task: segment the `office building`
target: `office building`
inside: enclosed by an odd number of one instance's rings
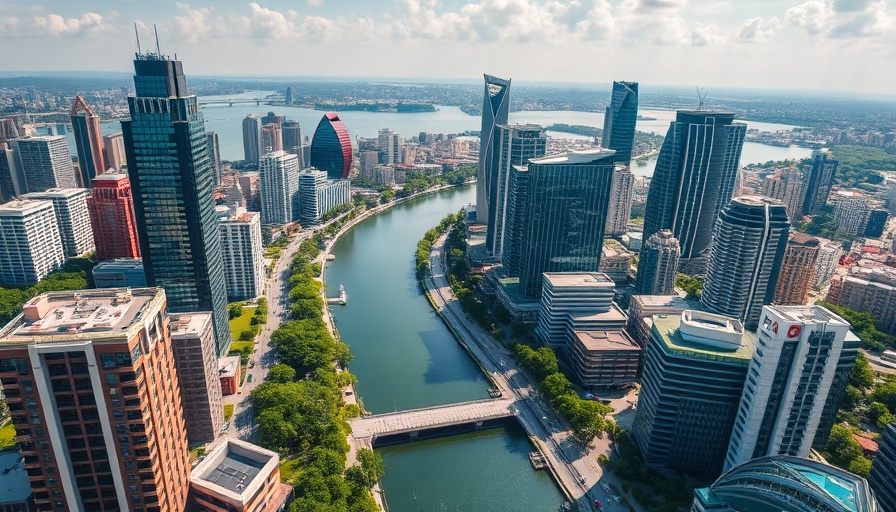
[[[261,182],[259,172],[243,172],[238,177],[238,181],[245,200],[247,211],[261,212]]]
[[[634,188],[634,176],[631,171],[627,166],[617,165],[614,169],[611,187],[609,204],[607,214],[607,221],[605,231],[605,235],[615,237],[620,236],[626,233],[631,214],[632,200],[632,196]]]
[[[288,86],[286,89],[285,96],[285,102],[288,106],[289,105],[293,103],[293,92],[292,87]]]
[[[262,125],[271,124],[275,124],[280,128],[285,121],[287,116],[278,115],[271,111],[269,111],[266,115],[261,117],[261,121]]]
[[[813,151],[811,158],[804,161],[803,170],[803,180],[804,181],[802,215],[814,215],[826,204],[829,196],[839,162],[829,157],[828,153],[826,149]]]
[[[882,434],[877,455],[873,461],[871,471],[868,477],[868,481],[877,498],[882,511],[896,510],[896,423],[890,423]]]
[[[37,506],[41,510],[92,511],[185,511],[190,469],[179,383],[165,310],[167,297],[161,288],[67,291],[41,294],[25,304],[23,312],[0,331],[0,375]]]
[[[75,172],[65,135],[23,138],[8,141],[15,155],[16,163],[18,170],[25,178],[27,192],[41,192],[51,188],[80,188],[79,180]]]
[[[270,154],[270,153],[282,151],[282,138],[280,125],[275,123],[263,124],[261,130],[262,144],[262,155]]]
[[[78,257],[95,250],[94,239],[88,207],[88,201],[89,189],[75,188],[73,189],[49,189],[43,192],[36,192],[23,195],[23,199],[40,200],[50,201],[53,205],[55,215],[65,257],[69,258]]]
[[[289,153],[296,155],[299,159],[299,169],[305,168],[302,151],[302,137],[300,125],[298,121],[284,121],[281,127],[281,131],[283,150]]]
[[[743,390],[725,461],[726,470],[754,458],[772,455],[808,456],[820,422],[824,405],[827,401],[850,324],[821,306],[764,306],[762,310],[758,332],[758,347],[751,360],[748,378]]]
[[[310,166],[325,172],[329,179],[346,179],[350,176],[352,157],[351,136],[336,112],[331,112],[324,114],[313,135],[310,151]]]
[[[635,295],[631,296],[627,317],[626,330],[642,348],[646,347],[653,324],[654,315],[679,316],[685,309],[691,309],[692,305],[687,301],[677,295]]]
[[[0,286],[9,287],[31,286],[62,266],[65,259],[61,240],[52,202],[43,201],[16,200],[0,205]]]
[[[570,317],[582,317],[609,312],[613,307],[613,299],[615,288],[615,282],[604,274],[589,272],[547,272],[542,275],[543,288],[537,326],[535,332],[542,342],[557,350],[565,350],[567,346],[567,325]]]
[[[564,154],[530,159],[528,166],[514,166],[514,172],[528,174],[526,193],[517,199],[526,202],[518,208],[525,208],[526,213],[516,219],[522,222],[519,275],[520,289],[524,296],[534,298],[541,296],[542,280],[541,274],[545,272],[585,272],[599,270],[613,169],[612,150],[595,149],[583,151],[569,151]]]
[[[668,295],[674,293],[675,281],[677,276],[680,253],[680,247],[677,239],[673,236],[671,230],[661,230],[650,237],[641,249],[641,257],[639,261],[635,289],[636,293],[647,295]]]
[[[502,257],[508,206],[508,194],[512,167],[516,165],[526,165],[529,159],[544,156],[546,149],[546,135],[544,129],[537,125],[497,125],[495,129],[494,156],[497,175],[491,184],[493,188],[489,193],[490,200],[489,217],[487,221],[486,240],[486,250],[494,257],[498,259]]]
[[[734,188],[746,126],[732,121],[735,115],[708,111],[678,111],[675,121],[671,123],[660,152],[648,194],[643,231],[645,239],[663,229],[671,230],[681,247],[681,271],[690,275],[703,275],[716,220],[723,206],[727,205]]]
[[[134,62],[136,94],[128,97],[130,119],[122,124],[142,257],[148,283],[165,289],[169,311],[173,313],[212,311],[214,316],[216,343],[219,355],[227,354],[231,341],[228,320],[226,290],[217,219],[214,210],[214,176],[205,128],[197,97],[188,93],[181,63],[157,54],[138,54]]]
[[[106,170],[113,169],[117,171],[123,170],[127,163],[125,151],[123,134],[120,131],[102,136],[103,144],[103,148],[104,162],[106,166]]]
[[[403,141],[400,135],[393,133],[391,129],[386,128],[380,130],[378,134],[378,159],[379,163],[385,165],[398,164],[402,164],[402,157]]]
[[[360,169],[361,174],[365,176],[371,176],[374,169],[379,165],[378,151],[359,151]]]
[[[197,512],[219,512],[223,510],[235,512],[278,512],[286,509],[293,492],[292,485],[280,482],[279,467],[279,457],[276,453],[237,439],[229,438],[210,453],[194,468],[190,479],[192,500],[192,505]]]
[[[815,272],[820,244],[819,240],[811,236],[796,232],[792,232],[789,236],[783,258],[775,290],[774,303],[778,305],[802,305],[806,303],[808,296],[808,292],[815,280]]]
[[[790,456],[771,456],[754,459],[729,470],[715,481],[710,488],[696,488],[691,512],[767,511],[784,512],[887,512],[888,508],[880,508],[866,480],[845,470],[814,460]]]
[[[818,258],[817,257],[814,276],[813,289],[820,290],[829,284],[831,277],[836,269],[843,252],[842,244],[824,238],[816,237],[820,244]]]
[[[614,280],[618,285],[622,286],[627,285],[631,277],[631,265],[633,256],[619,241],[605,237],[601,253],[601,257],[599,267],[599,271],[606,274]]]
[[[648,465],[705,474],[718,474],[722,467],[741,394],[755,347],[755,338],[745,330],[737,319],[685,309],[679,316],[655,315],[642,371],[641,391],[632,433],[633,438]]]
[[[82,187],[90,187],[93,178],[105,172],[108,168],[105,162],[102,137],[100,131],[100,119],[80,96],[76,97],[70,113],[73,133],[77,151],[80,174],[80,182]]]
[[[19,450],[0,452],[0,512],[33,512],[37,510],[27,471],[25,467],[25,459],[20,455]]]
[[[832,278],[827,300],[840,306],[845,306],[857,311],[870,313],[878,320],[877,328],[890,334],[896,334],[896,269],[873,261],[860,260],[858,263],[840,271]]]
[[[172,316],[170,320],[171,339],[180,386],[180,392],[188,444],[192,446],[209,443],[215,440],[223,427],[224,420],[223,399],[218,371],[212,316],[210,311]]]
[[[260,215],[256,212],[238,211],[227,219],[220,219],[220,231],[223,255],[225,266],[225,278],[229,302],[253,299],[265,294],[266,268],[264,264],[264,249],[262,243],[262,237]]]
[[[264,156],[259,163],[262,223],[266,225],[282,225],[298,219],[297,195],[299,186],[299,157],[294,154],[278,151]]]
[[[223,167],[221,162],[219,141],[217,133],[213,131],[207,131],[206,135],[208,139],[207,143],[209,150],[211,163],[215,177],[215,185],[220,184],[222,179]]]
[[[0,142],[0,204],[9,201],[27,192],[27,186],[25,177],[18,165],[14,151],[10,148],[6,142]]]
[[[24,136],[25,134],[25,129],[22,114],[11,114],[0,116],[0,142],[2,142]]]
[[[140,258],[121,258],[101,261],[94,266],[92,270],[93,277],[96,288],[138,288],[147,286],[143,263]]]
[[[109,172],[101,175],[93,179],[93,191],[87,199],[88,210],[98,259],[102,260],[120,258],[140,258],[140,247],[130,181],[126,172]]]
[[[396,184],[396,174],[394,166],[389,166],[377,165],[372,172],[372,180],[378,185],[383,185],[392,186]]]
[[[762,195],[774,199],[781,201],[787,211],[788,217],[792,222],[799,221],[802,217],[802,187],[803,185],[801,173],[795,169],[786,169],[778,173],[765,177],[763,181],[763,188]]]
[[[827,444],[838,413],[849,382],[849,378],[860,348],[863,343],[852,331],[848,331],[842,345],[828,393],[828,399],[823,403],[821,414],[812,444],[813,448],[818,451],[823,451]]]
[[[773,301],[788,237],[790,224],[784,207],[778,201],[758,196],[742,196],[731,201],[722,212],[717,222],[711,248],[706,281],[700,300],[702,305],[710,312],[738,318],[750,329],[758,322],[762,306]]]
[[[334,208],[351,201],[349,180],[343,179],[327,179],[327,174],[320,170],[311,168],[303,171],[299,174],[299,220],[303,226],[313,226],[318,224],[321,217]]]
[[[492,182],[497,179],[497,160],[495,152],[496,126],[508,124],[511,80],[507,80],[484,74],[484,87],[479,152],[479,164],[477,173],[476,208],[476,219],[482,223],[487,223],[490,218],[489,209],[493,200],[489,193],[497,187]]]
[[[889,217],[889,212],[885,209],[876,208],[870,211],[867,223],[865,227],[864,234],[865,237],[876,238],[882,237]]]
[[[636,127],[638,104],[638,82],[621,82],[613,81],[610,105],[606,108],[602,135],[601,146],[616,151],[614,160],[627,166],[631,163],[633,143]]]
[[[247,164],[253,165],[257,165],[262,154],[263,156],[261,130],[261,125],[258,118],[249,113],[242,121],[243,144],[244,150],[244,159]]]
[[[594,390],[631,385],[637,381],[641,349],[625,330],[576,330],[572,331],[568,357],[575,378],[578,384],[585,388]]]
[[[864,232],[871,212],[871,206],[868,199],[861,192],[855,191],[851,191],[839,190],[831,201],[835,201],[834,219],[839,229],[841,229],[854,236]]]

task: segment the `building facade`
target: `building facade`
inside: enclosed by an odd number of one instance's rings
[[[637,118],[638,100],[638,82],[631,82],[613,81],[610,105],[606,108],[602,135],[601,146],[616,151],[615,161],[628,166],[630,165]]]
[[[17,168],[25,178],[27,192],[41,192],[51,188],[76,188],[80,187],[79,179],[76,175],[65,135],[23,138],[9,141],[15,155]]]
[[[642,247],[635,287],[636,293],[647,295],[667,295],[674,293],[675,281],[677,276],[680,253],[680,247],[677,239],[673,236],[671,230],[661,230],[650,237]]]
[[[321,217],[334,208],[351,201],[349,180],[339,179],[327,179],[325,172],[315,169],[306,169],[299,174],[299,220],[303,226],[313,226],[318,224]]]
[[[871,313],[877,320],[879,329],[892,334],[896,334],[896,269],[874,262],[860,262],[838,273],[831,281],[831,287],[827,296],[827,300],[840,306],[848,307],[857,311]]]
[[[814,215],[826,204],[833,184],[839,162],[829,157],[827,150],[816,150],[803,166],[803,183],[804,181],[802,215]]]
[[[773,301],[790,227],[785,208],[779,202],[758,196],[742,196],[731,201],[722,212],[717,222],[711,248],[706,281],[700,300],[702,305],[711,312],[740,319],[749,329],[758,322],[762,306]]]
[[[305,168],[302,151],[302,137],[300,123],[297,121],[284,121],[281,127],[281,132],[283,144],[283,150],[298,157],[300,170]]]
[[[634,176],[631,172],[630,167],[618,165],[614,169],[607,215],[607,221],[605,231],[605,236],[620,236],[626,233],[631,214],[632,201],[634,188]]]
[[[606,331],[598,330],[576,330],[572,332],[569,350],[569,360],[576,380],[583,387],[595,390],[634,384],[637,378],[641,353],[640,346],[623,330]]]
[[[486,223],[490,217],[489,210],[492,199],[489,194],[493,188],[492,182],[497,179],[497,160],[495,153],[496,126],[508,124],[511,79],[502,79],[488,75],[484,75],[484,87],[479,150],[479,164],[477,174],[476,207],[477,220],[482,223]]]
[[[0,205],[0,285],[7,287],[30,286],[38,282],[51,272],[61,267],[65,260],[63,248],[55,215],[53,205],[50,201],[17,200]]]
[[[97,256],[100,260],[120,258],[140,258],[140,246],[130,181],[127,174],[123,172],[101,174],[93,180],[93,191],[87,199],[88,209]]]
[[[889,218],[889,212],[885,209],[877,208],[871,210],[868,216],[868,220],[864,230],[864,237],[877,238],[882,237],[886,227],[887,222]]]
[[[348,179],[350,174],[352,161],[351,136],[336,112],[329,112],[323,116],[313,135],[310,152],[310,166],[325,172],[329,179]]]
[[[806,303],[808,296],[808,292],[815,280],[815,272],[820,246],[819,240],[803,233],[792,232],[789,236],[783,258],[781,268],[775,290],[774,303],[778,305],[801,305]]]
[[[839,228],[854,236],[864,232],[871,212],[871,206],[868,199],[861,192],[855,191],[846,191],[840,190],[835,195],[836,202],[835,204],[834,219]]]
[[[212,314],[208,312],[201,312],[184,315],[172,316],[170,320],[171,339],[180,386],[180,392],[188,444],[192,446],[210,443],[215,440],[223,427],[224,420],[223,399],[219,377],[212,318]]]
[[[812,286],[814,290],[820,290],[830,284],[830,280],[836,269],[839,261],[843,253],[843,248],[841,243],[832,241],[824,238],[816,237],[820,244],[818,257],[817,257],[813,283]]]
[[[138,54],[134,62],[136,94],[128,97],[130,119],[122,124],[142,256],[148,284],[165,288],[169,310],[176,313],[213,311],[216,341],[219,356],[227,353],[231,342],[228,320],[226,290],[217,219],[214,210],[214,176],[205,128],[197,97],[188,93],[181,63],[156,54]]]
[[[568,335],[567,328],[570,316],[585,316],[608,312],[612,309],[615,286],[614,281],[604,274],[589,272],[547,272],[542,275],[543,287],[536,334],[542,342],[557,350],[566,350],[568,343]]]
[[[263,124],[261,129],[262,145],[262,155],[282,151],[282,136],[280,124],[274,123]]]
[[[257,165],[261,156],[263,155],[262,147],[261,128],[260,120],[250,113],[242,120],[243,147],[244,149],[244,159],[247,164],[253,165]]]
[[[211,164],[214,172],[216,185],[221,183],[223,168],[220,155],[220,147],[217,133],[213,131],[207,131],[206,134],[208,139],[207,143],[209,148]]]
[[[100,130],[100,119],[80,96],[76,96],[71,112],[71,123],[77,151],[80,173],[80,182],[83,187],[90,187],[94,177],[103,173],[107,170],[103,150],[103,142]]]
[[[278,151],[266,155],[259,161],[259,170],[261,194],[261,205],[262,223],[266,225],[282,225],[298,219],[297,196],[299,185],[299,157],[294,154]]]
[[[232,302],[257,298],[265,293],[266,269],[264,262],[260,216],[257,212],[238,211],[235,215],[220,220],[220,230],[224,262],[228,301]]]
[[[94,283],[97,288],[121,288],[126,287],[135,288],[147,286],[142,260],[138,258],[121,258],[119,259],[107,260],[99,262],[93,267],[92,272]]]
[[[53,205],[64,253],[67,258],[78,257],[88,252],[95,250],[94,239],[88,205],[89,189],[78,188],[74,189],[49,189],[43,192],[28,193],[22,197],[26,199],[50,201]]]
[[[801,173],[795,169],[786,169],[778,173],[765,177],[763,181],[763,188],[762,195],[774,199],[781,201],[787,211],[788,217],[792,222],[796,222],[802,218],[802,213],[803,185]]]
[[[113,169],[117,171],[123,170],[127,163],[126,158],[123,135],[120,131],[102,136],[103,146],[104,162],[106,166],[106,170]]]
[[[896,510],[896,423],[891,423],[885,429],[880,440],[878,452],[872,464],[871,472],[868,477],[868,481],[878,500],[882,511],[891,510]]]
[[[185,432],[179,382],[165,311],[165,292],[157,287],[132,290],[91,290],[45,293],[27,302],[22,313],[0,331],[0,374],[37,505],[39,510],[164,512],[185,510],[189,485],[189,456]]]

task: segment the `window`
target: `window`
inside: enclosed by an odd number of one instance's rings
[[[29,370],[27,360],[24,358],[4,358],[0,360],[0,373],[14,372],[20,375],[29,375]]]
[[[116,366],[115,358],[114,354],[109,353],[105,353],[100,355],[103,369],[114,369]]]
[[[30,417],[30,423],[34,425],[40,424],[41,422],[40,418],[38,414],[31,414]]]
[[[108,386],[111,387],[116,386],[118,382],[117,377],[117,375],[113,373],[106,373],[105,375],[105,379]]]

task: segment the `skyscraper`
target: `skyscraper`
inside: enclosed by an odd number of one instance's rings
[[[349,180],[343,179],[328,179],[324,172],[310,167],[299,174],[299,202],[300,206],[299,219],[303,226],[313,226],[318,224],[321,217],[334,208],[351,201]]]
[[[794,232],[789,235],[775,291],[774,303],[778,305],[802,305],[806,303],[809,288],[813,284],[816,264],[819,252],[820,243],[817,239],[802,233]]]
[[[278,115],[271,111],[269,111],[266,115],[261,117],[262,126],[268,124],[275,124],[280,128],[286,119],[286,117],[282,115]]]
[[[731,201],[722,212],[716,224],[710,255],[705,285],[700,299],[702,304],[708,311],[740,319],[750,330],[758,321],[762,306],[772,302],[788,236],[789,224],[785,209],[780,202],[759,196],[742,196]]]
[[[749,373],[751,377],[744,387],[725,462],[726,470],[752,459],[769,455],[788,455],[807,457],[814,439],[839,361],[841,351],[850,326],[846,321],[820,306],[764,306],[762,310],[758,332],[759,346],[752,357]]]
[[[878,500],[883,510],[896,510],[896,423],[890,423],[882,434],[879,446],[879,450],[873,462],[868,481]]]
[[[220,150],[218,137],[216,132],[212,131],[207,131],[206,134],[208,138],[208,148],[209,146],[211,164],[214,172],[216,185],[221,183],[222,173],[222,167],[220,155]]]
[[[282,225],[298,219],[298,210],[299,168],[297,155],[279,151],[264,156],[259,163],[259,170],[261,185],[261,222],[266,225]]]
[[[403,143],[400,135],[393,133],[391,129],[386,128],[379,130],[378,137],[379,163],[386,165],[401,163],[401,150]]]
[[[854,236],[863,232],[866,226],[871,210],[868,198],[858,191],[854,191],[838,190],[835,195],[836,203],[834,214],[834,219],[839,228]]]
[[[110,168],[120,171],[127,162],[125,153],[123,135],[119,132],[108,134],[103,136],[103,146],[104,162],[107,167],[104,171]]]
[[[619,236],[624,234],[627,230],[631,213],[633,189],[634,189],[634,177],[629,167],[619,164],[614,169],[607,215],[606,236]]]
[[[261,132],[262,142],[262,155],[265,155],[274,152],[282,151],[282,138],[280,125],[276,123],[263,124]]]
[[[214,176],[203,119],[196,95],[188,95],[182,63],[157,54],[136,54],[135,94],[128,97],[130,120],[122,122],[128,166],[140,241],[140,246],[148,284],[165,288],[169,310],[174,313],[213,311],[217,354],[226,355],[231,342],[228,320],[226,292],[217,217],[214,211]]]
[[[654,234],[646,241],[641,253],[641,258],[639,262],[635,290],[637,294],[650,295],[666,295],[674,293],[675,280],[677,276],[678,264],[680,249],[678,241],[669,230],[663,230]]]
[[[301,148],[302,142],[301,128],[298,121],[285,121],[282,126],[283,151],[293,154],[298,156],[300,169],[304,168],[304,162]]]
[[[261,132],[261,125],[258,118],[249,113],[243,120],[242,124],[244,153],[244,159],[247,164],[257,165],[262,154],[263,156]]]
[[[99,260],[122,258],[140,258],[140,247],[130,182],[127,174],[123,172],[105,173],[93,179],[93,190],[87,201],[97,255]]]
[[[285,98],[285,102],[288,106],[289,105],[293,103],[293,91],[291,86],[286,87]]]
[[[351,138],[346,128],[336,112],[330,112],[323,116],[313,135],[310,154],[310,165],[327,173],[328,179],[341,179],[348,178],[351,170],[352,156]]]
[[[521,199],[526,202],[527,214],[519,220],[523,222],[521,238],[525,241],[521,249],[519,275],[521,292],[528,297],[540,297],[542,286],[542,272],[566,272],[595,271],[599,269],[613,167],[613,150],[600,150],[570,151],[564,154],[530,159],[525,172],[520,165],[514,168],[529,175],[526,193]]]
[[[77,189],[49,189],[45,191],[26,194],[22,198],[37,200],[46,200],[52,203],[65,256],[69,258],[78,257],[95,249],[94,241],[87,201],[89,193],[88,189],[75,188]]]
[[[802,177],[799,171],[795,169],[786,169],[778,173],[768,176],[763,180],[763,195],[770,198],[779,200],[783,203],[792,222],[799,221],[802,217],[802,184],[803,186]]]
[[[76,145],[81,176],[81,183],[83,187],[90,187],[94,177],[103,173],[107,169],[104,158],[99,116],[94,113],[81,96],[76,96],[71,112],[72,127]]]
[[[477,176],[476,212],[478,221],[485,223],[490,219],[489,212],[490,204],[493,200],[490,194],[495,188],[492,180],[497,180],[496,159],[494,153],[495,130],[497,125],[506,125],[508,121],[511,81],[484,74],[484,90],[480,137],[479,164]]]
[[[262,241],[260,214],[256,212],[247,212],[243,209],[239,209],[229,217],[220,219],[220,233],[225,264],[225,277],[229,302],[254,299],[264,294],[266,274]]]
[[[11,287],[32,285],[44,278],[47,274],[61,267],[64,262],[64,254],[53,206],[50,201],[37,201],[21,200],[8,202],[0,206],[0,286]]]
[[[812,215],[825,205],[831,190],[839,161],[828,158],[827,150],[815,150],[803,167],[804,195],[802,210],[802,215]]]
[[[209,311],[175,316],[170,318],[170,329],[175,363],[180,384],[180,392],[187,437],[190,445],[213,442],[220,433],[224,423],[223,400],[219,375],[219,368],[215,345],[212,315]]]
[[[79,184],[72,161],[65,136],[46,136],[15,139],[8,141],[15,155],[17,167],[25,178],[27,192],[41,192],[51,188],[78,188]]]
[[[165,293],[156,287],[131,290],[116,289],[52,292],[36,296],[23,307],[25,311],[0,330],[0,375],[28,471],[39,510],[91,511],[159,510],[186,511],[190,467],[178,378],[165,311]]]
[[[542,127],[537,125],[498,125],[496,129],[495,154],[497,174],[494,184],[494,189],[489,196],[493,198],[490,210],[486,234],[486,248],[494,257],[498,258],[502,256],[508,205],[507,201],[512,167],[518,165],[525,165],[529,159],[544,156],[546,149],[546,134]]]
[[[601,142],[602,147],[616,150],[615,161],[629,166],[631,161],[633,143],[636,127],[638,104],[638,82],[618,82],[614,81],[613,85],[610,105],[606,109],[603,128],[603,134]]]
[[[663,229],[670,229],[681,245],[681,265],[683,273],[703,274],[719,205],[733,190],[744,133],[743,126],[733,122],[733,114],[699,111],[678,111],[676,121],[671,123],[658,158],[654,175],[649,188],[644,225],[644,239]]]

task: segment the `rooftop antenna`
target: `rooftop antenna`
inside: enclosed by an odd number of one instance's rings
[[[137,50],[137,54],[138,54],[142,53],[139,38],[139,33],[136,21],[134,24],[136,40]]]
[[[696,86],[698,98],[698,105],[697,109],[699,110],[703,110],[704,108],[704,104],[706,97],[708,93],[706,92],[698,86],[697,88]]]
[[[156,53],[157,55],[161,55],[160,47],[158,37],[157,27],[154,23],[154,28],[156,47]]]

